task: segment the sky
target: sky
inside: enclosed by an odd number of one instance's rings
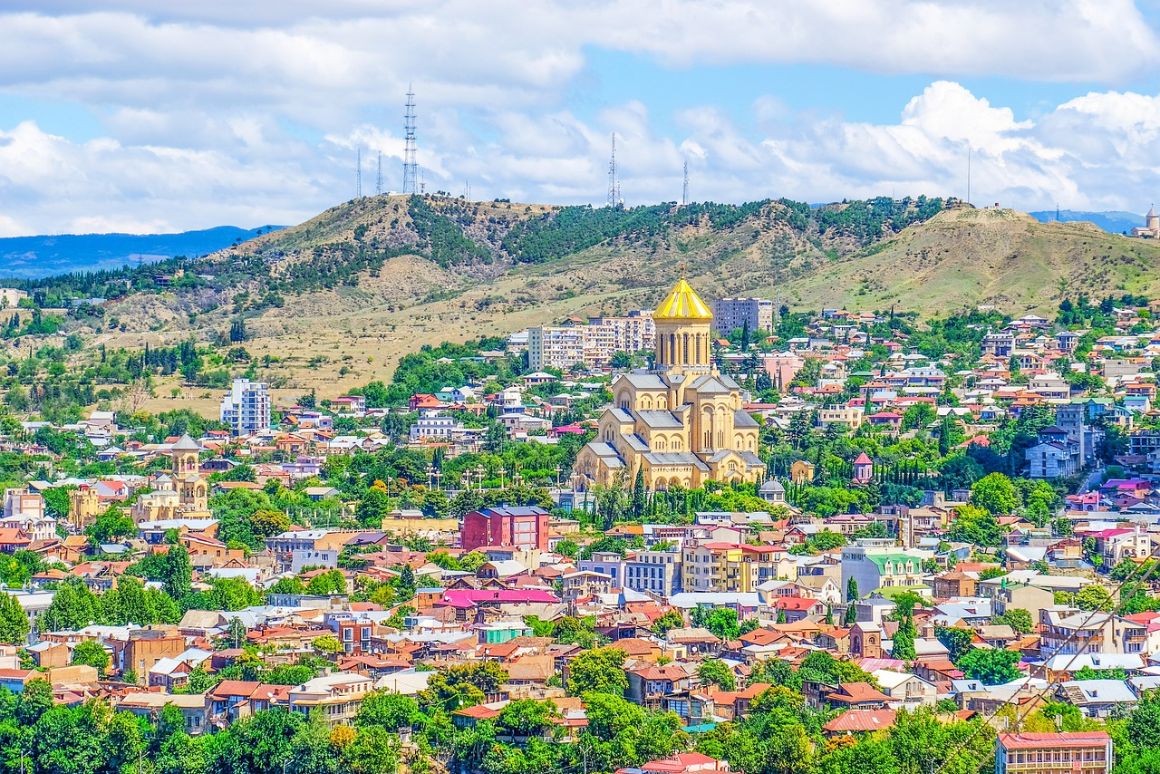
[[[1160,196],[1160,0],[560,0],[201,0],[181,3],[152,0],[0,0],[0,235],[110,232],[155,233],[223,225],[295,224],[354,196],[359,151],[364,194],[375,193],[378,153],[385,191],[402,188],[403,104],[409,86],[416,92],[418,161],[427,190],[528,202],[601,205],[606,199],[611,135],[615,133],[621,194],[627,205],[679,200],[687,161],[690,199],[737,202],[781,196],[814,203],[881,195],[966,196],[969,154],[972,202],[1025,209],[1144,210]]]

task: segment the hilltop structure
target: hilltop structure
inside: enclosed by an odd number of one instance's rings
[[[1155,239],[1160,239],[1160,217],[1152,205],[1145,217],[1145,222],[1144,226],[1132,229],[1132,236],[1140,238]]]
[[[708,480],[739,482],[761,482],[766,468],[757,455],[759,425],[744,409],[740,386],[713,365],[711,351],[712,310],[682,278],[653,313],[656,335],[655,368],[618,375],[611,385],[615,403],[600,416],[597,438],[580,450],[573,470],[578,488],[609,483],[622,474],[631,483],[640,469],[648,489],[697,488]]]

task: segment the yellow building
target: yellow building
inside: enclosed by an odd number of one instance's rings
[[[759,425],[742,407],[741,389],[730,377],[720,374],[711,361],[711,309],[682,278],[652,314],[656,331],[655,369],[619,374],[611,385],[615,403],[600,416],[597,437],[579,452],[574,468],[575,485],[583,490],[594,484],[608,484],[621,473],[630,485],[640,468],[648,489],[695,488],[710,480],[760,483],[766,468],[757,455]]]
[[[200,470],[200,445],[187,435],[183,435],[169,450],[172,461],[172,475],[159,478],[156,482],[156,490],[140,496],[133,506],[131,514],[135,522],[151,522],[174,519],[196,519],[213,517],[208,507],[208,485]]]
[[[69,492],[69,509],[68,520],[71,526],[80,531],[84,529],[106,510],[100,499],[99,495],[95,486],[88,486],[74,489]]]

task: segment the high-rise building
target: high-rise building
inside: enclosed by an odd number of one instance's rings
[[[713,302],[712,307],[714,332],[727,335],[734,330],[748,328],[754,334],[760,331],[767,332],[773,328],[773,301],[769,299],[753,298],[723,298]]]
[[[581,326],[538,326],[528,329],[528,349],[529,367],[534,371],[539,371],[549,367],[564,370],[570,369],[573,365],[584,362],[584,334]]]
[[[257,382],[252,382],[247,379],[235,379],[229,393],[223,398],[220,408],[220,421],[229,426],[234,436],[247,436],[269,429],[271,425],[271,408],[268,384]]]
[[[650,310],[634,310],[626,315],[589,318],[588,323],[566,326],[539,326],[527,329],[529,364],[532,370],[541,370],[548,367],[566,370],[579,363],[591,369],[607,367],[616,352],[634,353],[653,349],[655,340],[655,329]]]

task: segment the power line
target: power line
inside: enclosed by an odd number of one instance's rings
[[[988,727],[1002,709],[1013,704],[1012,699],[1007,699],[979,724],[974,732],[952,749],[934,774],[942,774],[955,755],[974,740],[984,727]],[[1111,594],[1111,599],[1118,599],[1121,592],[1129,582],[1146,583],[1150,575],[1160,566],[1155,553],[1151,552],[1148,557],[1150,565],[1139,581],[1134,581],[1134,576],[1149,563],[1146,561],[1137,566],[1134,571],[1116,586]],[[1043,690],[1026,703],[1026,709],[1016,716],[1013,730],[1017,731],[1020,724],[1061,681],[1057,678],[1050,680]],[[1090,611],[1080,626],[1074,627],[1072,631],[1044,661],[1045,664],[1060,653],[1077,635],[1080,630],[1085,629],[1097,615],[1106,613],[1097,609]],[[1078,649],[1061,670],[1057,670],[1057,674],[1068,674],[1076,659],[1082,654]],[[1112,612],[1106,615],[1116,615]]]
[[[355,198],[362,198],[362,175],[361,152],[361,148],[358,148],[356,152],[356,187]]]
[[[376,189],[376,195],[381,195],[383,191],[382,162],[382,153],[380,149],[377,153]]]
[[[402,190],[404,194],[415,194],[419,193],[418,178],[418,167],[416,157],[416,125],[414,90],[409,86],[406,96],[404,123],[404,136],[405,142],[404,155],[403,186]]]

